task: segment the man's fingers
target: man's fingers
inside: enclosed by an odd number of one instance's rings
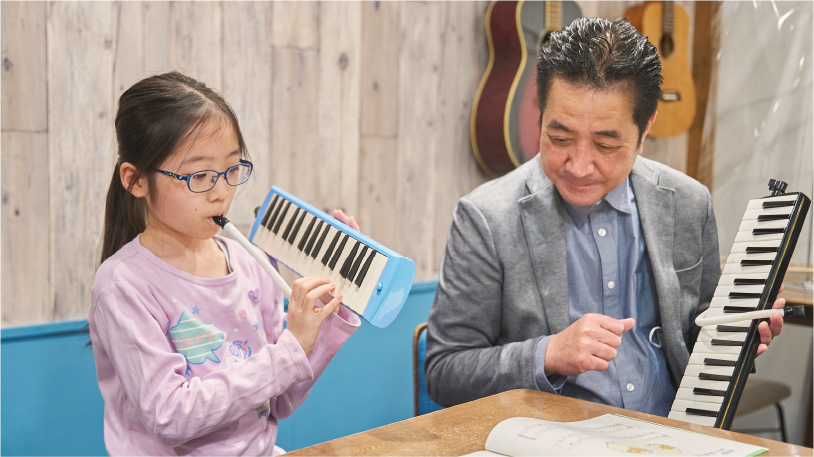
[[[609,366],[609,361],[613,359],[613,356],[609,359],[595,355],[590,357],[587,363],[583,365],[584,369],[582,371],[583,373],[587,371],[605,371]]]
[[[608,362],[616,358],[617,354],[617,350],[609,345],[600,345],[597,349],[593,351],[593,356],[606,362]]]
[[[622,340],[621,336],[611,331],[604,331],[603,334],[598,337],[596,340],[603,344],[611,347],[616,349],[620,345]]]
[[[632,329],[635,324],[635,319],[631,318],[620,319],[616,319],[606,316],[602,316],[602,318],[599,322],[599,326],[604,329],[609,331],[617,335],[621,335]]]
[[[775,315],[770,318],[770,327],[772,338],[777,336],[781,334],[784,323],[784,319],[780,316]]]
[[[764,322],[760,322],[758,329],[761,343],[767,345],[771,343],[772,339],[772,333],[768,323]]]

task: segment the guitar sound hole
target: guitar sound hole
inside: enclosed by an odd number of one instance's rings
[[[660,49],[662,56],[666,58],[673,52],[674,46],[673,40],[671,34],[663,34],[660,43]]]

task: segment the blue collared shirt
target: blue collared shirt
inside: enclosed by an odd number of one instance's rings
[[[636,322],[634,328],[622,336],[622,343],[617,349],[617,356],[605,371],[590,371],[577,376],[545,376],[544,357],[550,335],[539,340],[535,354],[536,382],[541,390],[638,411],[664,416],[668,414],[676,392],[672,385],[663,352],[658,346],[661,329],[654,330],[660,323],[657,299],[651,286],[651,278],[634,194],[629,178],[593,205],[584,207],[572,205],[560,199],[564,209],[564,230],[566,246],[570,323],[574,322],[587,313],[599,313],[618,319],[633,317]]]

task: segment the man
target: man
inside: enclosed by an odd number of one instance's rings
[[[486,183],[458,201],[441,267],[438,292],[429,319],[426,373],[430,397],[446,407],[514,388],[537,389],[659,415],[667,415],[699,330],[693,319],[708,307],[720,274],[717,232],[710,194],[702,184],[664,165],[640,157],[644,140],[655,119],[661,81],[660,62],[654,47],[625,20],[581,19],[553,35],[543,47],[538,64],[538,94],[542,114],[539,160],[533,159],[500,179]],[[782,318],[775,316],[770,325],[762,322],[760,354],[782,327]]]

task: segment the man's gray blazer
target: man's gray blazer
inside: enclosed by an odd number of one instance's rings
[[[570,324],[565,244],[561,205],[556,187],[543,173],[538,156],[503,177],[486,183],[459,200],[455,210],[442,263],[437,294],[429,316],[426,375],[430,397],[441,405],[450,406],[515,388],[536,389],[534,359],[536,344],[541,337],[561,332]],[[663,329],[662,343],[672,382],[678,386],[699,330],[694,323],[695,317],[708,307],[720,275],[720,261],[715,220],[709,191],[703,185],[681,173],[654,161],[638,157],[630,176],[639,214]]]

